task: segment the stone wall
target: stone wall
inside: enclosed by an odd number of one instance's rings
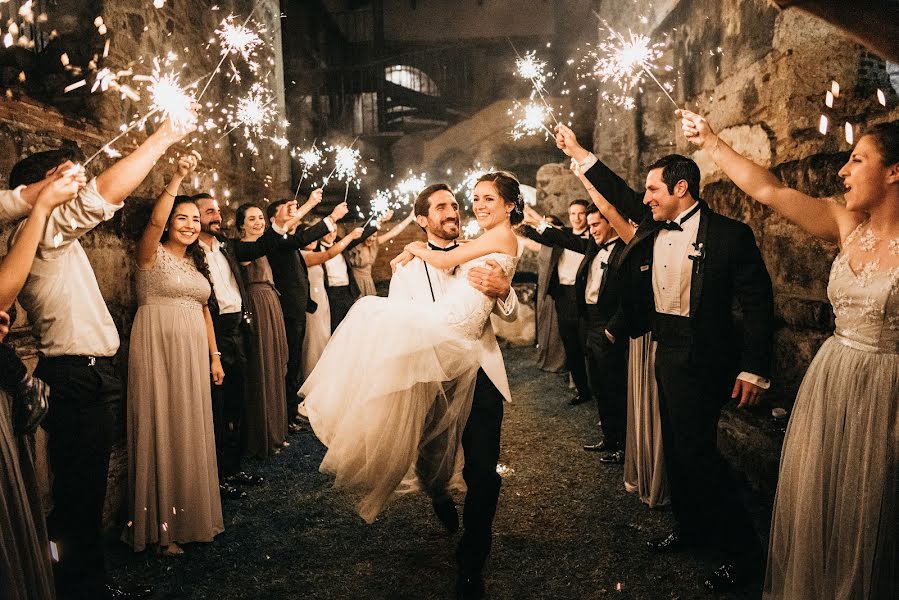
[[[74,44],[98,44],[90,18],[75,24],[61,11],[49,14],[50,23],[66,24],[59,42],[48,47],[43,58],[27,74],[27,84],[11,90],[0,102],[0,185],[5,185],[12,165],[27,154],[58,147],[64,140],[75,141],[89,156],[118,133],[120,124],[135,114],[147,113],[147,102],[122,101],[114,92],[89,95],[89,86],[67,95],[60,89],[77,78],[43,70],[48,63],[58,64],[62,51],[73,57],[83,54]],[[147,74],[149,59],[171,50],[181,54],[186,65],[181,81],[189,82],[211,72],[219,58],[216,49],[205,48],[219,22],[231,11],[245,16],[257,2],[250,0],[220,2],[221,10],[211,11],[212,4],[169,1],[161,10],[142,0],[116,1],[97,2],[95,15],[102,15],[109,31],[110,51],[107,66],[115,70],[144,57],[133,69]],[[171,150],[111,221],[102,224],[80,240],[96,273],[99,287],[121,335],[120,365],[126,365],[130,327],[136,308],[133,287],[133,244],[143,226],[149,202],[157,195],[169,177],[171,161],[185,146]],[[260,156],[250,156],[241,145],[238,131],[217,143],[219,134],[199,138],[190,148],[199,150],[203,158],[196,177],[181,188],[184,193],[214,190],[225,205],[236,207],[239,201],[272,199],[290,189],[288,155],[271,144],[260,145]],[[270,69],[278,104],[283,105],[284,90],[280,56],[279,6],[277,0],[264,0],[253,15],[275,36],[277,57],[266,69]],[[126,479],[124,446],[119,443],[113,453],[106,516],[111,526],[124,503]],[[222,75],[215,78],[203,99],[205,114],[213,114],[220,106],[232,102],[249,85],[230,82]],[[36,352],[25,312],[20,309],[10,339],[31,368],[36,363]],[[151,122],[145,130],[136,130],[114,147],[126,155],[154,126]],[[102,155],[87,168],[95,175],[113,160]],[[0,227],[0,255],[6,251],[10,227]]]

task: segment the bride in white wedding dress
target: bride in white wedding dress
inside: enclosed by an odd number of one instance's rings
[[[361,517],[371,524],[417,460],[419,448],[437,439],[444,450],[436,457],[428,449],[428,473],[417,472],[427,490],[437,481],[448,481],[456,467],[462,434],[470,409],[477,372],[480,366],[479,339],[496,301],[468,285],[467,271],[492,259],[511,277],[517,262],[517,239],[510,227],[523,219],[523,198],[503,198],[493,181],[481,181],[475,186],[473,211],[484,233],[478,238],[448,251],[431,250],[422,241],[407,245],[405,251],[437,269],[461,269],[444,296],[429,304],[370,296],[360,298],[332,336],[317,365],[301,390],[314,432],[328,448],[320,471],[335,475],[335,486],[359,492],[362,496],[356,507]]]

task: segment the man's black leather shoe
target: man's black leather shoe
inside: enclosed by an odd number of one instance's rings
[[[141,586],[130,588],[128,591],[106,584],[106,596],[107,600],[138,600],[150,597],[154,592],[154,588],[147,586]]]
[[[617,450],[609,454],[601,457],[600,457],[599,461],[604,464],[623,464],[624,460],[624,450]]]
[[[590,452],[596,452],[613,451],[618,448],[613,446],[609,444],[604,440],[596,444],[586,445],[582,446],[584,450]]]
[[[485,597],[486,589],[482,577],[478,575],[469,577],[464,576],[460,576],[457,582],[457,587],[456,591],[458,600],[480,600]]]
[[[725,562],[715,569],[704,582],[705,587],[711,592],[720,593],[732,591],[743,587],[759,576],[759,569],[749,568],[742,564]]]
[[[238,472],[225,478],[225,482],[232,485],[253,486],[262,485],[265,481],[264,477],[251,475],[243,471]]]
[[[568,405],[575,406],[583,403],[589,401],[589,397],[584,397],[580,395],[577,395],[570,400],[569,399]]]
[[[450,497],[449,499],[438,501],[433,501],[432,504],[434,512],[438,519],[442,524],[447,532],[451,534],[459,531],[459,519],[455,503]]]
[[[222,498],[233,499],[242,499],[247,497],[247,493],[226,482],[222,482],[219,486],[220,490],[220,494]]]
[[[681,538],[680,534],[676,532],[673,532],[664,538],[655,540],[651,540],[646,542],[648,548],[659,553],[674,553],[679,552],[687,548],[688,544]]]

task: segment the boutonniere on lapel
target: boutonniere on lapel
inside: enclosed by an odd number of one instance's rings
[[[694,261],[694,272],[698,272],[702,261],[706,258],[706,253],[704,243],[700,242],[692,242],[693,250],[688,256],[689,260]]]
[[[600,266],[600,267],[602,271],[606,271],[609,267],[609,266],[608,262],[604,261],[601,261]]]

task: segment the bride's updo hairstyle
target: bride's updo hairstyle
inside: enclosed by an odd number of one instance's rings
[[[510,221],[512,225],[516,225],[522,222],[524,218],[524,200],[520,188],[519,182],[515,176],[509,172],[505,171],[497,171],[483,174],[478,178],[477,183],[488,181],[493,183],[500,197],[505,201],[513,204],[513,209],[510,214]]]
[[[882,156],[883,164],[888,167],[899,162],[899,121],[893,122],[883,123],[873,126],[866,131],[865,135],[871,136],[876,142],[881,152]]]

